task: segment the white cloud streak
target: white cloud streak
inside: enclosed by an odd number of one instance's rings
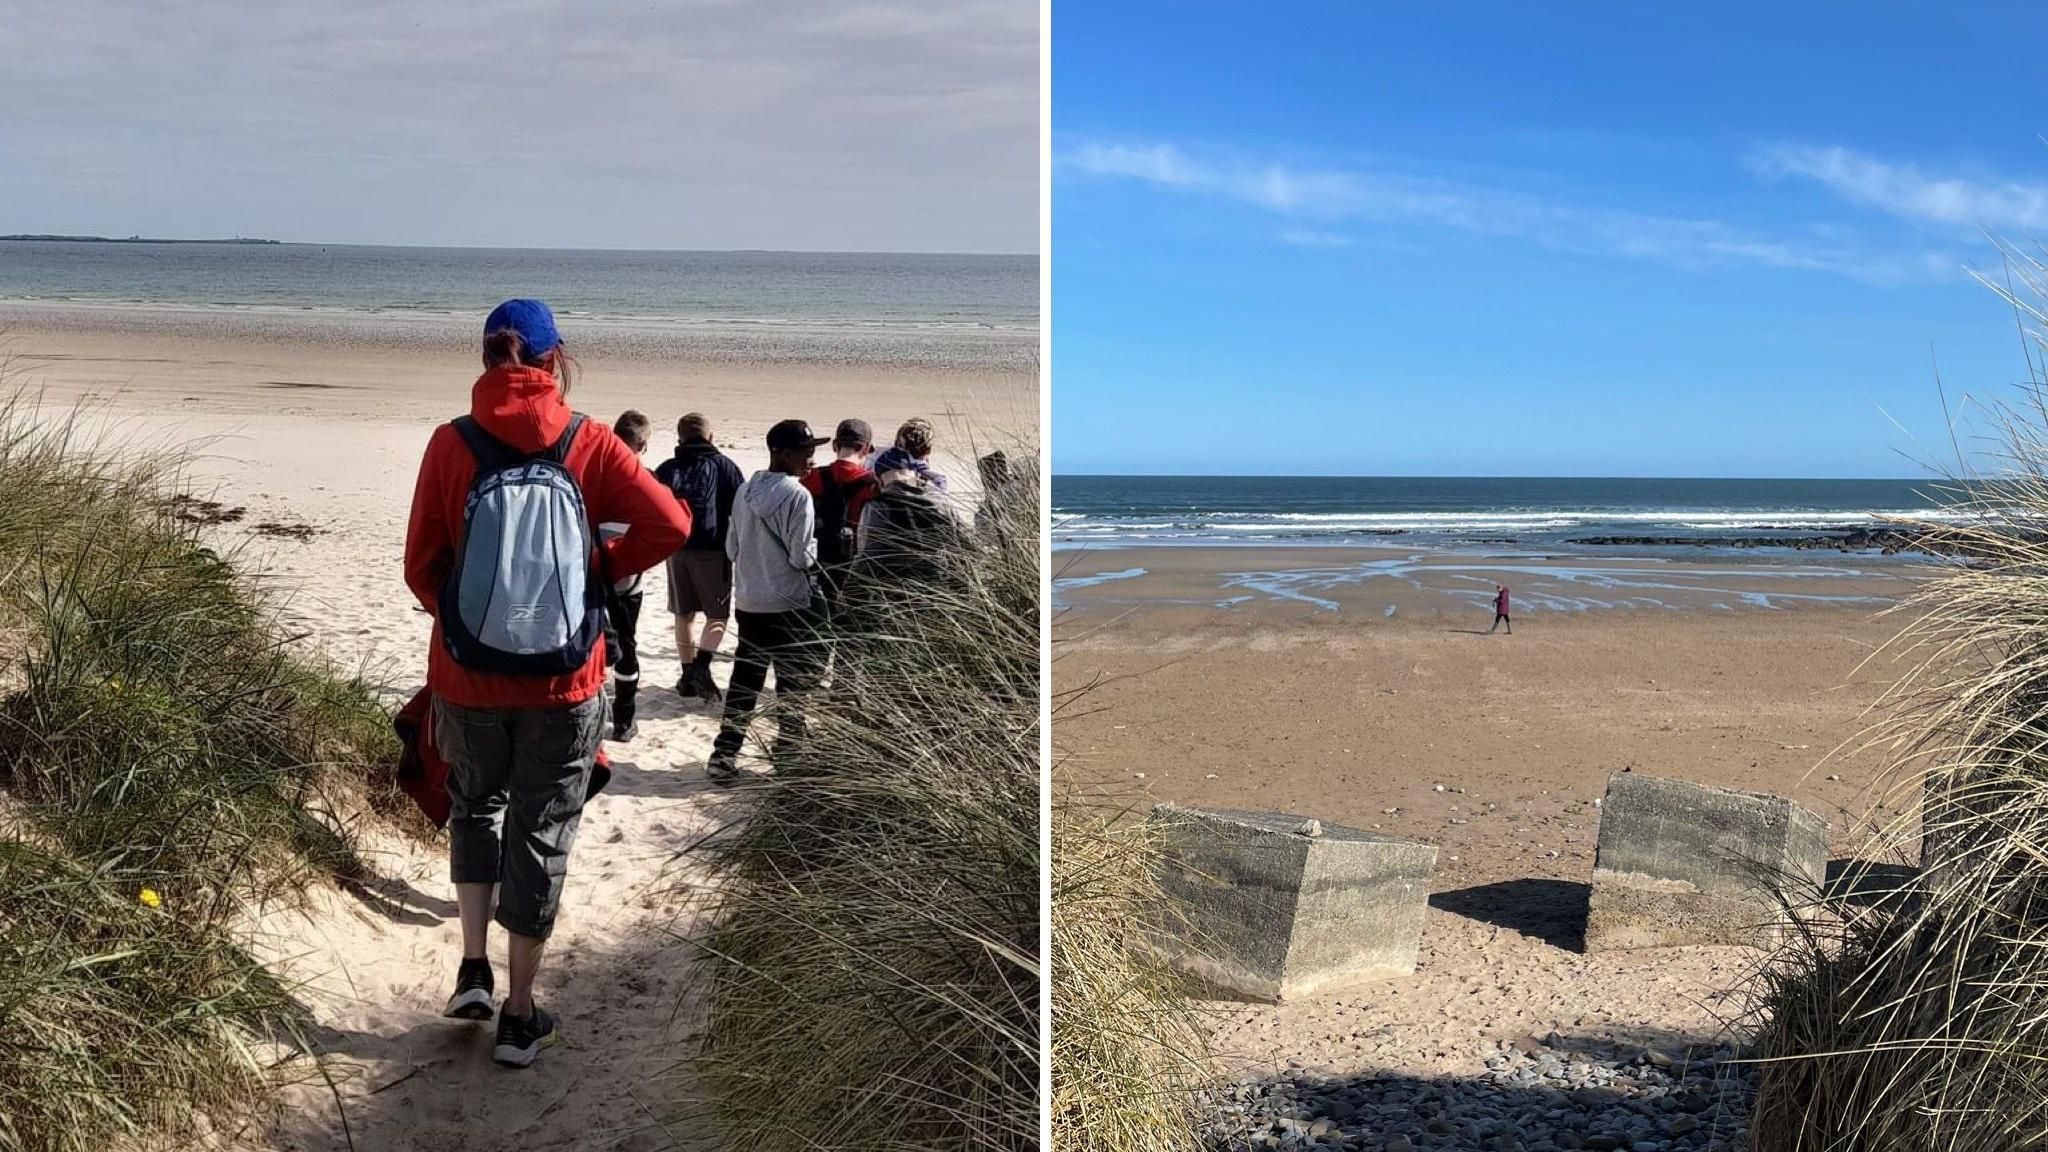
[[[1396,171],[1308,168],[1223,157],[1197,157],[1170,143],[1135,144],[1083,142],[1063,154],[1062,167],[1095,178],[1122,179],[1244,204],[1283,218],[1289,226],[1280,237],[1287,243],[1341,235],[1330,227],[1347,221],[1436,226],[1476,235],[1516,239],[1576,254],[1656,262],[1691,270],[1738,266],[1755,266],[1836,274],[1869,282],[1888,283],[1957,275],[1960,263],[1949,254],[1931,251],[1902,254],[1872,252],[1817,235],[1788,238],[1760,236],[1723,222],[1571,204],[1548,198]]]
[[[2048,183],[1997,178],[1978,180],[1927,175],[1915,166],[1884,160],[1843,147],[1778,144],[1760,150],[1750,157],[1751,168],[1767,176],[1804,178],[1818,183],[1845,200],[1913,221],[2001,230],[2036,231],[2048,226]]]

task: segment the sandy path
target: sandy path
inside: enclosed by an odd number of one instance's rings
[[[674,1115],[693,1007],[685,936],[694,869],[679,852],[722,820],[729,795],[708,786],[701,773],[718,717],[668,691],[679,675],[662,571],[650,573],[640,634],[643,675],[638,739],[611,748],[615,778],[586,811],[538,998],[560,1017],[564,1040],[528,1071],[508,1072],[490,1063],[491,1026],[440,1019],[461,949],[444,849],[382,840],[370,845],[384,881],[371,893],[315,892],[308,910],[272,913],[258,925],[261,951],[302,986],[330,1078],[287,1087],[265,1113],[214,1142],[240,1151],[333,1150],[659,1149],[674,1146],[660,1121]],[[219,543],[274,583],[286,621],[335,658],[406,696],[422,681],[429,626],[400,579],[404,525],[419,456],[436,422],[465,408],[474,363],[461,353],[14,328],[3,343],[16,382],[40,388],[55,409],[81,399],[97,404],[91,423],[121,447],[199,443],[190,471],[199,487],[244,518],[215,530]],[[680,365],[587,360],[575,406],[607,420],[632,405],[668,429],[686,407],[709,411],[743,469],[764,464],[759,434],[777,419],[796,414],[828,429],[839,416],[862,414],[881,430],[912,414],[975,413],[974,427],[1032,438],[1032,425],[1007,414],[1036,414],[1036,382],[1026,374],[898,373],[810,366]],[[263,521],[315,530],[307,540],[268,538],[250,530]],[[501,932],[492,940],[501,992],[507,977]],[[672,447],[664,432],[648,456],[652,465]],[[949,463],[966,479],[973,468],[957,456]]]

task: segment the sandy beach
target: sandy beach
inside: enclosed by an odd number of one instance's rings
[[[1859,748],[1877,693],[1902,669],[1885,656],[1864,664],[1906,621],[1881,614],[1925,575],[1911,560],[1864,555],[1731,556],[1703,550],[1555,555],[1410,552],[1365,548],[1152,548],[1056,553],[1055,689],[1076,694],[1054,726],[1066,773],[1133,806],[1159,801],[1286,811],[1438,845],[1439,853],[1418,972],[1345,994],[1274,1007],[1218,1002],[1217,1046],[1232,1073],[1261,1078],[1315,1071],[1342,1078],[1401,1077],[1424,1083],[1481,1076],[1500,1043],[1557,1033],[1573,1044],[1711,1048],[1741,1005],[1727,995],[1758,954],[1734,947],[1585,955],[1579,948],[1601,796],[1611,773],[1632,771],[1785,794],[1827,816],[1838,856],[1852,848],[1881,759]],[[1514,634],[1486,635],[1494,579],[1515,590]]]
[[[240,1149],[659,1149],[673,1144],[659,1123],[675,1111],[677,1061],[688,1052],[690,998],[685,935],[692,871],[677,854],[719,822],[723,794],[706,786],[701,769],[718,716],[669,692],[678,670],[661,571],[650,574],[640,635],[644,679],[638,740],[611,748],[616,778],[585,812],[561,920],[536,992],[561,1017],[564,1039],[530,1076],[507,1075],[489,1062],[490,1029],[439,1019],[461,950],[444,855],[385,840],[372,845],[384,882],[365,894],[317,890],[306,913],[278,911],[258,926],[265,954],[297,981],[318,1023],[324,1076],[304,1066],[273,1112],[215,1142]],[[336,329],[196,311],[0,308],[0,350],[10,386],[38,395],[48,418],[84,403],[90,427],[123,451],[190,446],[193,485],[220,505],[216,542],[272,582],[303,641],[403,696],[422,681],[429,625],[400,580],[404,526],[419,456],[436,423],[465,410],[476,355],[443,331],[351,323]],[[650,467],[670,451],[675,418],[689,409],[712,414],[719,440],[749,472],[766,461],[760,435],[776,420],[796,415],[827,431],[842,416],[864,416],[884,435],[906,416],[929,415],[940,425],[942,466],[972,489],[972,436],[989,447],[1036,442],[1037,382],[1033,372],[895,363],[872,357],[840,362],[658,356],[580,333],[565,321],[565,339],[585,350],[574,406],[608,422],[628,406],[647,412],[657,426]],[[503,933],[493,933],[495,959],[503,972]]]

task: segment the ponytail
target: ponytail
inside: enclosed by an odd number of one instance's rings
[[[522,337],[515,329],[505,328],[486,334],[483,344],[483,360],[486,368],[494,368],[524,361]]]
[[[576,372],[576,363],[563,346],[559,345],[547,353],[535,356],[526,352],[520,335],[515,329],[505,328],[487,334],[484,339],[482,351],[484,365],[488,369],[513,364],[521,364],[550,371],[556,378],[560,392],[566,397],[572,389]]]

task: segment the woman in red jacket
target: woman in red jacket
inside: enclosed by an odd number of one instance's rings
[[[494,1058],[522,1068],[557,1037],[554,1018],[532,1002],[531,988],[557,911],[567,864],[605,722],[603,641],[590,610],[606,583],[649,569],[680,548],[688,536],[689,515],[606,425],[576,416],[566,403],[573,368],[545,303],[517,298],[500,305],[485,323],[482,375],[473,384],[469,416],[438,428],[427,446],[416,486],[405,550],[406,584],[435,620],[428,667],[436,743],[449,764],[451,871],[460,910],[464,953],[446,1015],[466,1019],[489,1019],[495,982],[485,946],[492,912],[509,934],[510,989],[499,1011]],[[628,524],[624,535],[600,541],[598,522]]]

